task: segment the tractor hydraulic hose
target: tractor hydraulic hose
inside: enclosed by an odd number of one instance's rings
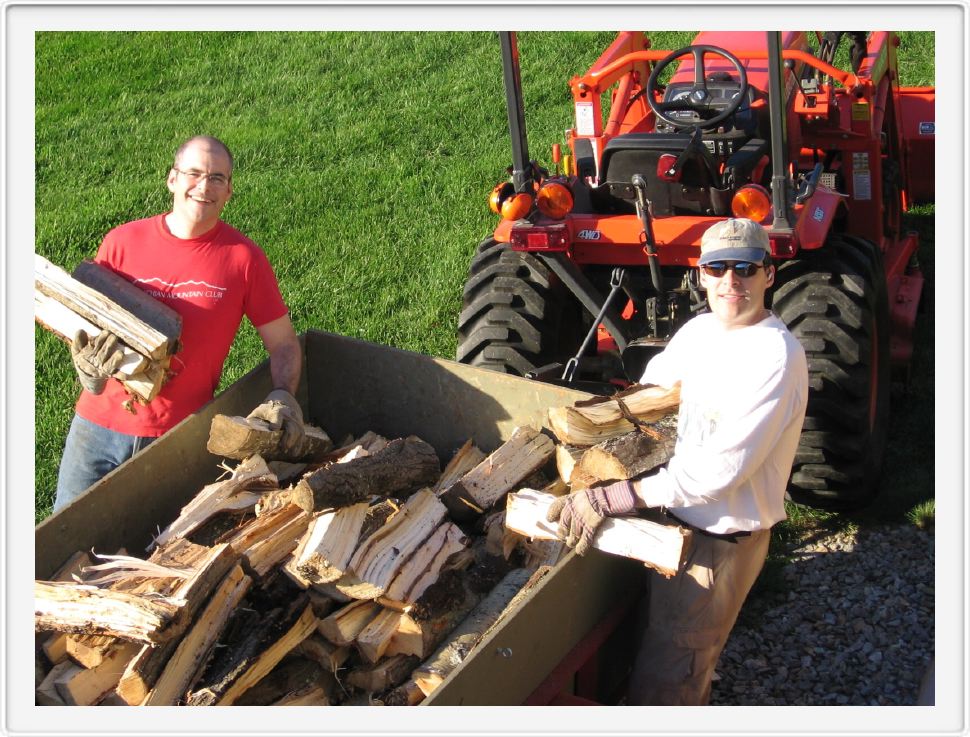
[[[647,196],[647,183],[641,174],[634,174],[630,181],[636,193],[636,211],[643,229],[645,240],[645,252],[647,256],[650,270],[652,283],[657,295],[656,301],[658,314],[666,314],[666,295],[663,285],[656,249],[656,244],[653,232],[652,223]]]

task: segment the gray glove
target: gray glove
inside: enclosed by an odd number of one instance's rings
[[[295,397],[284,389],[276,389],[269,393],[263,403],[258,406],[248,415],[247,419],[261,419],[268,423],[273,430],[282,430],[281,447],[287,453],[295,451],[301,443],[305,434],[301,407]]]
[[[96,395],[103,393],[108,378],[118,369],[123,360],[123,354],[119,337],[103,329],[92,341],[84,330],[79,330],[75,333],[71,348],[72,359],[81,384],[86,391]]]
[[[586,554],[599,527],[607,516],[620,516],[631,513],[635,507],[636,496],[631,483],[625,480],[601,486],[595,486],[555,499],[547,511],[547,521],[552,522],[559,521],[557,536],[581,556]]]

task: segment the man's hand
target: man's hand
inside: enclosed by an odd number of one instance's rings
[[[298,402],[294,396],[284,389],[275,389],[267,396],[265,400],[248,415],[248,419],[260,419],[266,421],[273,430],[281,429],[283,433],[281,441],[282,449],[287,452],[292,452],[298,448],[305,434],[302,411]]]
[[[72,359],[81,384],[86,391],[96,395],[102,393],[108,379],[118,368],[124,359],[119,337],[103,329],[92,341],[84,330],[78,330],[75,334],[71,346]]]
[[[557,498],[547,510],[547,521],[560,523],[556,535],[570,547],[574,547],[578,555],[585,555],[592,543],[593,537],[605,518],[609,516],[620,516],[631,513],[635,507],[636,496],[630,481],[623,480],[578,491],[572,494]]]

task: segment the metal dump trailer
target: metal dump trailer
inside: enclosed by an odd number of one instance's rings
[[[520,424],[543,425],[546,408],[573,402],[588,395],[572,390],[318,331],[303,334],[306,364],[299,396],[309,422],[322,426],[335,438],[371,430],[389,437],[420,436],[435,448],[443,465],[469,437],[486,452],[496,448]],[[608,645],[608,635],[630,612],[631,595],[640,589],[644,567],[627,560],[594,552],[583,559],[570,553],[519,601],[500,624],[424,704],[434,705],[499,705],[579,703],[583,697],[599,700],[610,679],[595,676]],[[182,506],[223,471],[205,446],[214,414],[244,415],[271,389],[268,363],[264,363],[127,463],[104,478],[78,500],[35,527],[35,578],[46,579],[76,550],[113,551],[123,547],[140,556],[158,529],[177,517]]]

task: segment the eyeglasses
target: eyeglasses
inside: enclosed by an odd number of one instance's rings
[[[714,261],[700,267],[708,276],[719,278],[723,276],[729,270],[733,270],[739,277],[744,278],[753,276],[763,265],[758,263],[743,261],[734,262]]]
[[[218,187],[225,187],[229,181],[229,176],[219,173],[213,173],[207,174],[197,170],[182,170],[174,168],[177,173],[185,176],[188,181],[193,184],[197,183],[203,180],[207,180],[212,185]]]

